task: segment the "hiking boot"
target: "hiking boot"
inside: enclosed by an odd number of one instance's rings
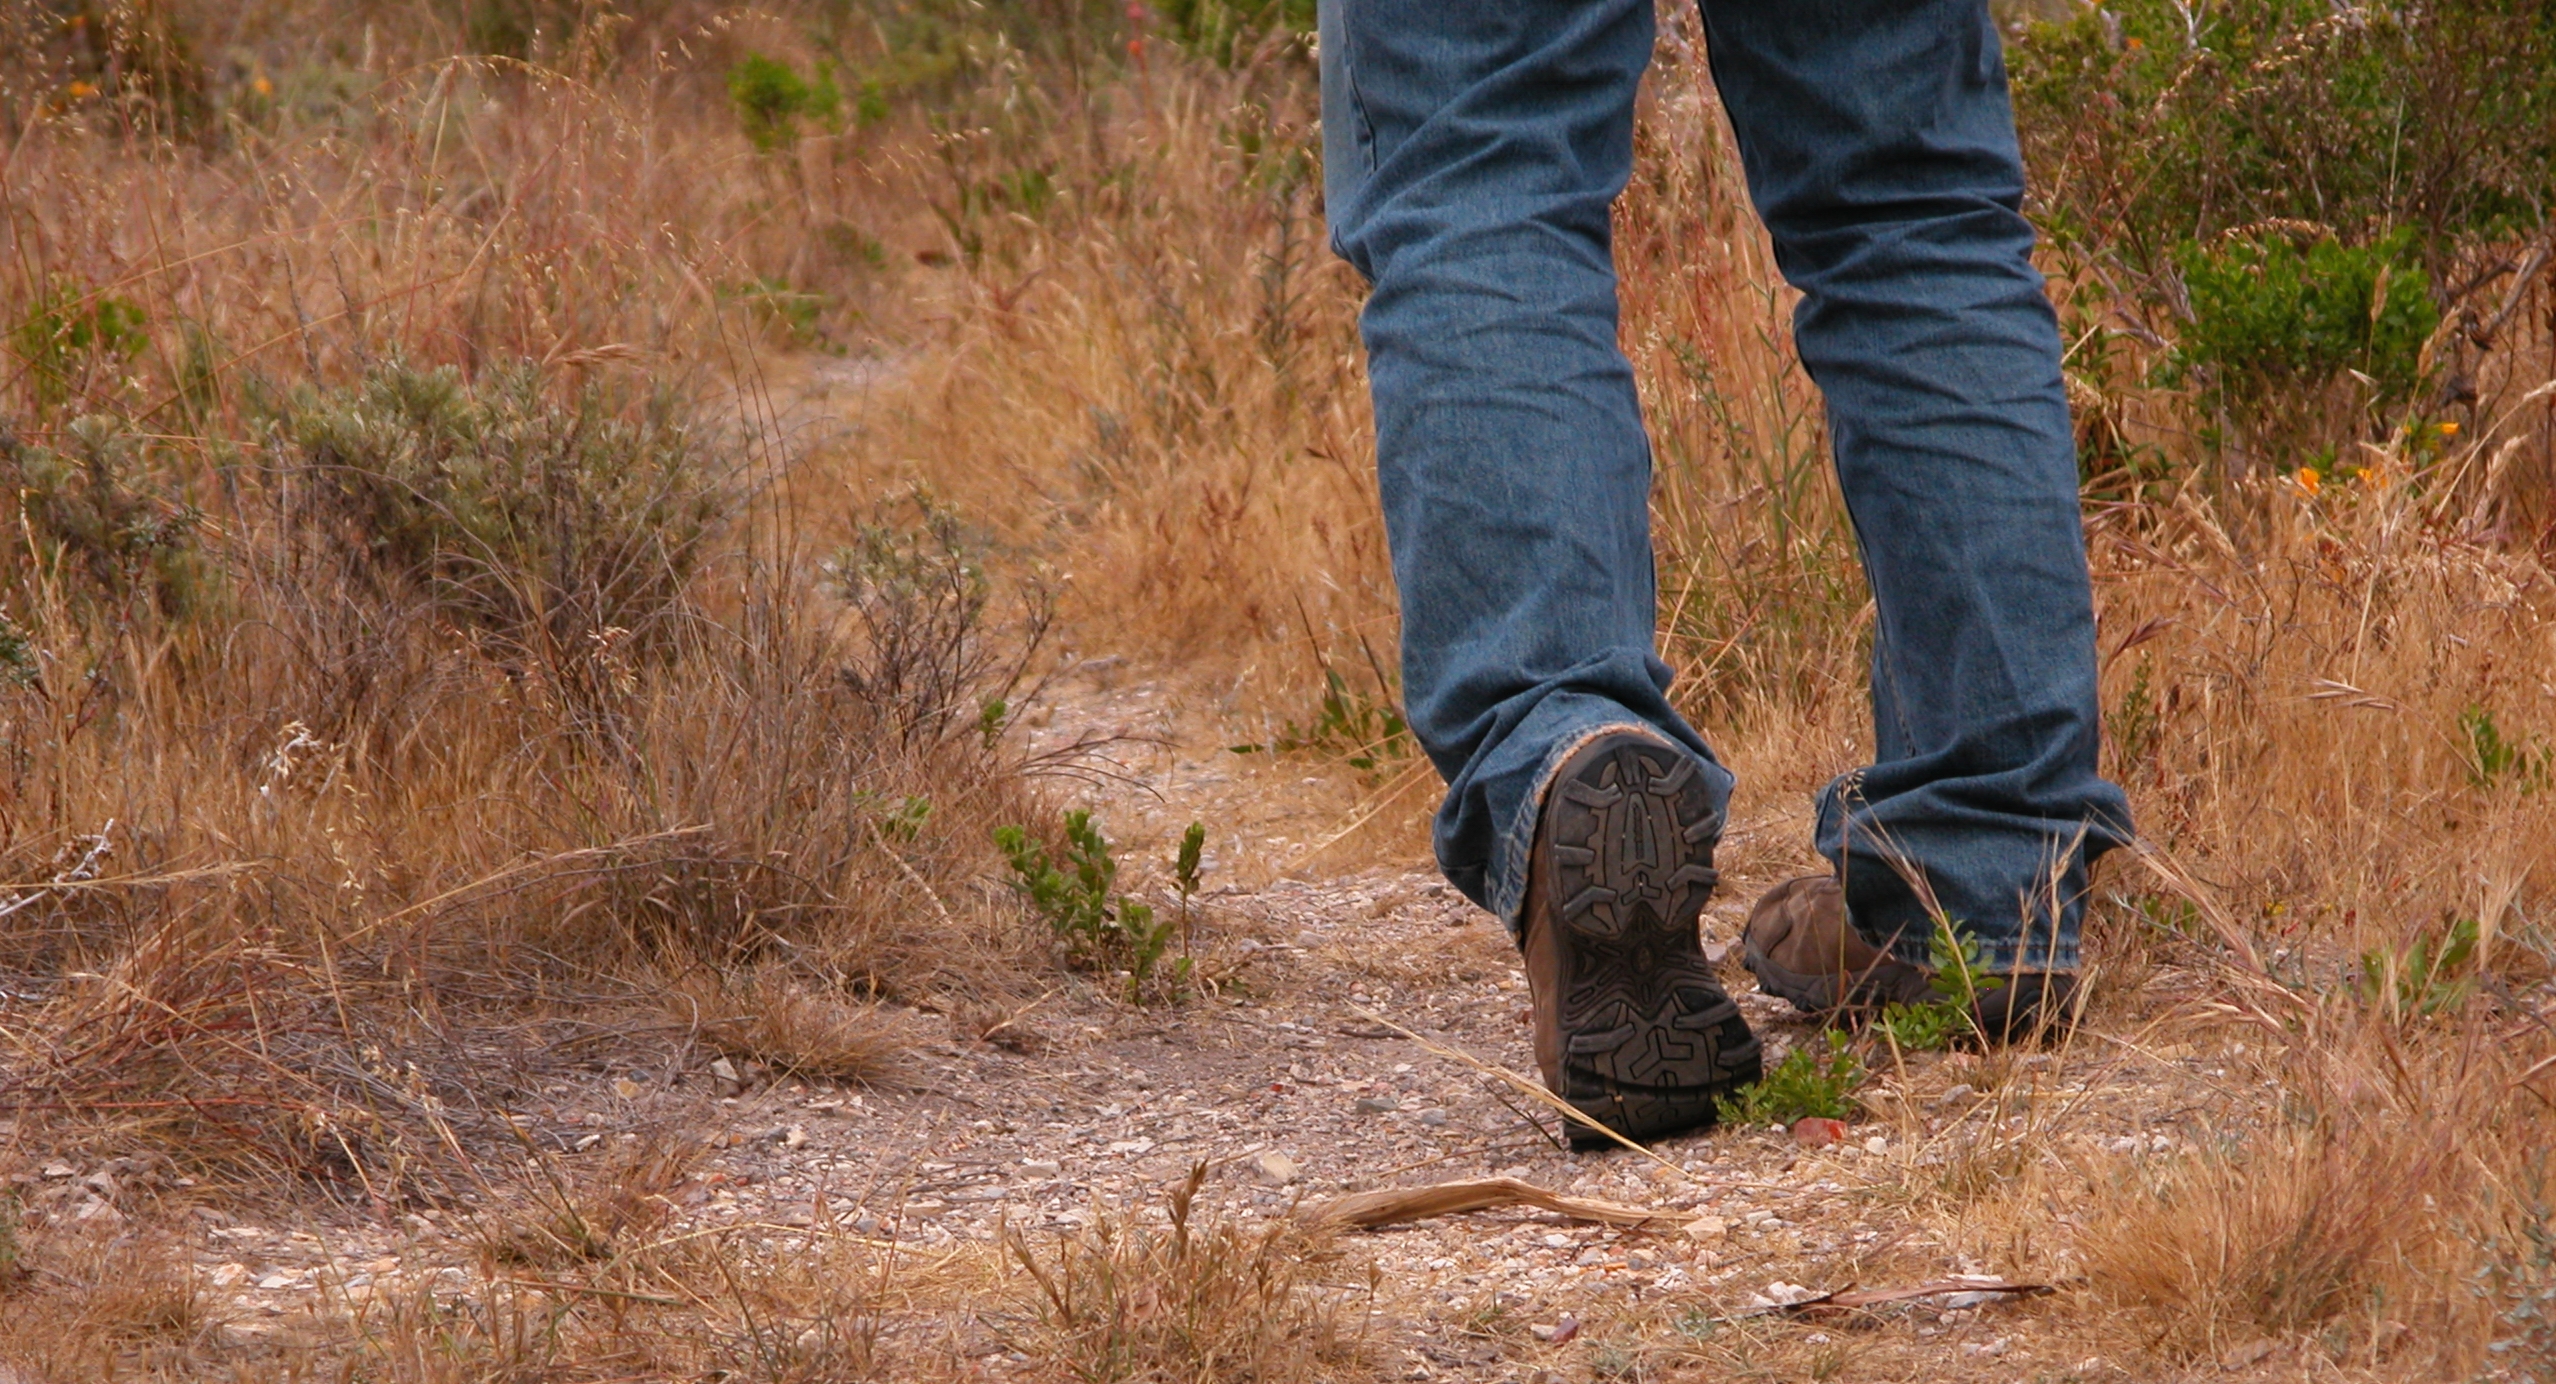
[[[1708,1125],[1716,1120],[1715,1098],[1761,1076],[1760,1046],[1702,954],[1697,919],[1718,878],[1711,865],[1718,824],[1700,767],[1690,755],[1654,737],[1627,731],[1601,734],[1566,759],[1547,793],[1532,849],[1524,922],[1524,960],[1532,995],[1536,1058],[1548,1089],[1610,1128],[1636,1140]],[[1613,1142],[1574,1121],[1569,1130],[1573,1148],[1601,1147]]]
[[[1922,1003],[1935,998],[1928,971],[1899,960],[1865,940],[1848,921],[1841,887],[1833,876],[1801,876],[1774,886],[1753,907],[1743,935],[1743,964],[1765,992],[1786,999],[1800,1012],[1825,1017],[1849,1010],[1878,1008],[1891,1003]]]
[[[1980,1036],[1987,1041],[2003,1043],[2065,1037],[2073,1027],[2080,1011],[2078,977],[2068,972],[2015,973],[2002,977],[2003,985],[1975,996],[1971,1008],[1971,1020]]]

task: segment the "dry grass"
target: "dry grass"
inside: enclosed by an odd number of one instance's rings
[[[1014,1340],[1019,1347],[1091,1384],[1124,1381],[1282,1381],[1369,1377],[1364,1340],[1376,1284],[1334,1286],[1323,1283],[1324,1235],[1286,1217],[1251,1226],[1198,1203],[1209,1170],[1202,1164],[1168,1194],[1165,1223],[1155,1224],[1138,1212],[1119,1212],[1045,1247],[1018,1233],[1006,1245],[1029,1285],[1030,1312]]]
[[[987,880],[991,826],[1049,819],[1034,773],[980,730],[988,701],[1014,711],[1057,645],[1155,660],[1243,717],[1312,720],[1328,665],[1374,696],[1393,625],[1347,273],[1321,253],[1307,64],[1280,40],[1216,64],[1155,44],[1142,68],[993,45],[863,121],[762,154],[738,130],[720,75],[748,50],[811,58],[807,15],[666,8],[513,58],[455,58],[451,25],[384,13],[358,50],[294,42],[337,8],[276,4],[132,9],[254,58],[202,68],[211,123],[159,125],[148,101],[77,103],[48,9],[9,75],[0,322],[13,330],[0,457],[25,511],[0,570],[0,856],[7,1102],[25,1148],[165,1149],[214,1196],[328,1196],[370,1206],[502,1185],[526,1215],[491,1228],[488,1278],[465,1304],[422,1287],[349,1308],[319,1348],[389,1379],[922,1376],[966,1368],[946,1308],[1000,1265],[913,1263],[849,1238],[662,1237],[648,1219],[678,1154],[586,1184],[475,1171],[562,1037],[681,1035],[780,1073],[878,1080],[909,1030],[883,1003],[925,1000],[1000,1042],[1055,959]],[[2080,1105],[2013,1068],[1972,1077],[2025,1122],[1931,1132],[1913,1097],[1889,1112],[1913,1149],[1896,1195],[1954,1240],[2004,1263],[2086,1276],[2066,1328],[2131,1358],[2190,1363],[2266,1338],[2373,1376],[2442,1377],[2551,1347],[2544,1071],[2556,818],[2556,587],[2526,516],[2548,512],[2544,342],[2519,329],[2481,365],[2465,427],[2369,437],[2366,479],[2323,489],[2213,469],[2135,332],[2070,361],[2087,425],[2156,449],[2170,478],[2091,510],[2111,760],[2165,869],[2117,860],[2099,883],[2095,1028],[2130,1043],[2246,1041],[2245,1087],[2192,1152],[2111,1157],[2068,1142]],[[1863,751],[1865,604],[1814,398],[1787,353],[1778,287],[1681,13],[1669,24],[1619,225],[1627,342],[1657,437],[1664,636],[1686,708],[1742,769],[1749,870],[1777,871],[1809,790]],[[1007,1331],[1046,1368],[1089,1378],[1301,1378],[1368,1368],[1310,1246],[1197,1214],[1193,1182],[1168,1229],[1135,1216],[1058,1246],[1016,1243]],[[155,1239],[29,1209],[0,1354],[52,1375],[271,1367],[209,1339]],[[612,514],[533,504],[491,529],[383,452],[327,450],[385,416],[366,385],[444,367],[553,478],[605,432],[681,467],[581,489],[629,501]],[[1323,857],[1386,849],[1424,805],[1389,768]],[[149,324],[132,353],[19,329],[114,302]],[[1660,1361],[1835,1370],[1744,1332]],[[2059,284],[2073,321],[2103,319],[2092,278]],[[2464,927],[2473,957],[2429,965]]]
[[[775,1077],[796,1077],[821,1081],[874,1083],[893,1078],[896,1056],[910,1044],[914,1021],[882,1006],[847,1003],[775,970],[723,978],[706,971],[668,988],[666,999],[673,1018],[691,1025],[703,1041],[733,1059],[752,1064]]]
[[[1036,598],[931,582],[978,561],[913,513],[871,502],[770,507],[798,454],[762,407],[752,351],[770,314],[727,291],[788,269],[765,199],[788,175],[736,140],[731,116],[647,56],[708,19],[668,14],[629,50],[580,50],[553,66],[443,57],[440,32],[384,26],[363,54],[267,49],[275,69],[205,69],[231,107],[221,123],[160,128],[149,92],[14,106],[0,303],[13,335],[1,463],[23,508],[0,572],[9,656],[0,809],[13,1053],[0,1098],[53,1139],[164,1141],[200,1172],[277,1187],[310,1181],[384,1206],[485,1138],[563,1038],[662,1025],[653,976],[736,973],[778,1001],[726,1036],[768,1060],[866,1075],[897,1041],[875,1002],[1010,991],[1049,964],[1046,943],[972,890],[993,825],[1043,813],[1022,766],[976,728],[981,702],[1014,696],[1045,619]],[[308,13],[281,6],[235,20],[272,39]],[[214,15],[152,8],[128,18],[209,32]],[[748,25],[702,55],[714,61],[757,39]],[[12,91],[46,80],[33,63],[11,69]],[[863,532],[862,562],[835,560]]]

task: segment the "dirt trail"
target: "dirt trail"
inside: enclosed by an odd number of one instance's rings
[[[1348,1238],[1349,1262],[1374,1261],[1382,1322],[1407,1378],[1503,1380],[1579,1371],[1666,1328],[1706,1340],[1715,1321],[1801,1285],[1819,1291],[1920,1282],[1953,1273],[2050,1274],[2052,1235],[2024,1262],[1991,1258],[1942,1203],[1940,1183],[1980,1176],[1979,1141],[2032,1123],[2046,1145],[2179,1146],[2150,1116],[2201,1060],[2153,1061],[2097,1040],[2068,1053],[1985,1063],[1962,1055],[1919,1057],[1866,1090],[1873,1109],[1898,1111],[1818,1150],[1767,1126],[1668,1141],[1658,1163],[1626,1152],[1572,1156],[1560,1147],[1556,1120],[1479,1068],[1432,1052],[1370,1019],[1377,1015],[1477,1061],[1531,1074],[1524,983],[1502,930],[1424,868],[1373,868],[1350,874],[1280,870],[1373,804],[1369,785],[1317,773],[1270,790],[1300,765],[1241,759],[1223,747],[1234,728],[1158,685],[1119,686],[1106,660],[1061,688],[1038,744],[1117,735],[1116,776],[1097,779],[1088,798],[1129,861],[1159,859],[1189,820],[1214,823],[1197,947],[1220,996],[1142,1009],[1060,994],[1012,1026],[1025,1052],[956,1039],[927,1050],[913,1090],[823,1093],[787,1086],[723,1100],[720,1111],[746,1141],[717,1162],[722,1188],[700,1212],[799,1227],[814,1221],[928,1247],[1088,1223],[1096,1207],[1146,1203],[1206,1161],[1212,1198],[1246,1216],[1270,1216],[1347,1191],[1494,1174],[1662,1211],[1656,1226],[1617,1231],[1523,1210],[1475,1213]],[[1866,1369],[1889,1359],[1977,1378],[2113,1377],[2113,1367],[2069,1346],[2048,1305],[1933,1299],[1862,1318],[1854,1353]],[[1726,962],[1726,979],[1775,1056],[1813,1031]],[[1778,1358],[1835,1344],[1845,1328],[1759,1320],[1742,1327]],[[1772,878],[1734,880],[1707,923],[1715,954],[1732,944],[1745,903]]]
[[[1226,750],[1234,726],[1161,686],[1118,683],[1123,669],[1103,659],[1062,683],[1031,748],[1115,736],[1087,797],[1128,863],[1127,884],[1172,907],[1157,861],[1189,820],[1213,824],[1195,946],[1217,995],[1141,1008],[1114,1001],[1104,978],[1069,981],[984,1042],[940,1018],[893,1087],[827,1089],[793,1081],[730,1088],[704,1063],[665,1079],[602,1078],[526,1115],[573,1158],[672,1123],[719,1146],[679,1192],[682,1230],[734,1224],[890,1241],[922,1252],[995,1239],[1007,1223],[1034,1236],[1090,1223],[1097,1209],[1151,1204],[1203,1161],[1213,1204],[1241,1217],[1273,1217],[1348,1191],[1495,1174],[1662,1212],[1654,1225],[1614,1230],[1527,1210],[1478,1212],[1346,1238],[1339,1281],[1371,1284],[1385,1362],[1403,1377],[1493,1381],[1573,1377],[1639,1360],[1740,1361],[1849,1376],[2115,1379],[2122,1372],[2069,1341],[2067,1293],[2036,1302],[1931,1300],[1880,1308],[1847,1324],[1735,1316],[1791,1291],[1898,1286],[1965,1272],[2063,1280],[2065,1239],[2054,1222],[2016,1232],[2017,1207],[1989,1205],[2001,1158],[2062,1159],[2072,1146],[2173,1150],[2213,1101],[2205,1057],[2092,1037],[2067,1054],[1915,1056],[1862,1093],[1875,1118],[1823,1149],[1762,1125],[1667,1141],[1658,1155],[1565,1153],[1553,1117],[1474,1065],[1436,1054],[1374,1022],[1377,1015],[1481,1063],[1531,1073],[1523,980],[1501,929],[1421,867],[1339,873],[1283,869],[1374,801],[1370,783]],[[408,1233],[295,1234],[241,1225],[208,1227],[200,1259],[236,1335],[269,1334],[327,1294],[441,1274],[467,1292],[465,1239],[452,1223],[413,1218]],[[1726,962],[1726,979],[1775,1057],[1813,1032]],[[1731,880],[1707,921],[1707,945],[1719,955],[1766,877]],[[987,1370],[1005,1369],[1002,1339],[985,1330],[967,1336]]]
[[[673,1128],[715,1149],[672,1195],[683,1209],[667,1234],[729,1226],[768,1236],[844,1234],[924,1252],[1071,1230],[1112,1209],[1151,1206],[1202,1162],[1215,1208],[1247,1219],[1287,1215],[1345,1192],[1491,1175],[1661,1212],[1655,1223],[1617,1230],[1526,1209],[1469,1213],[1345,1238],[1336,1280],[1367,1292],[1382,1362],[1399,1377],[1490,1381],[1645,1376],[1687,1365],[1827,1377],[2113,1379],[2127,1374],[2072,1338],[2065,1205],[2018,1207],[1999,1188],[2023,1162],[2063,1169],[2073,1149],[2162,1154],[2188,1145],[2215,1114],[2241,1102],[2203,1052],[2121,1034],[2172,1003],[2179,978],[2153,972],[2136,1004],[2114,1003],[2069,1052],[2013,1056],[1919,1055],[1875,1076],[1861,1094],[1869,1116],[1838,1143],[1812,1149],[1778,1127],[1729,1128],[1660,1144],[1657,1161],[1627,1152],[1570,1155],[1552,1115],[1486,1069],[1532,1074],[1524,981],[1503,931],[1429,871],[1408,828],[1437,785],[1416,760],[1364,775],[1313,760],[1232,754],[1234,740],[1269,738],[1200,689],[1165,686],[1106,654],[1077,663],[1017,732],[1029,752],[1103,741],[1073,799],[1094,809],[1126,868],[1121,884],[1173,910],[1165,861],[1188,822],[1208,824],[1206,890],[1195,902],[1195,952],[1212,994],[1142,1008],[1119,1002],[1107,977],[1068,977],[984,1040],[985,1017],[926,1016],[893,1084],[841,1089],[714,1068],[704,1048],[669,1066],[550,1085],[520,1126],[573,1161]],[[195,1254],[213,1316],[233,1337],[283,1339],[326,1303],[430,1283],[467,1296],[478,1272],[467,1213],[411,1215],[400,1229],[207,1223]],[[1792,818],[1738,822],[1723,844],[1724,889],[1706,917],[1706,943],[1774,1062],[1816,1032],[1726,960],[1749,899],[1806,864]],[[1923,1283],[1952,1274],[1996,1274],[2060,1284],[2041,1300],[1928,1297],[1835,1321],[1749,1315],[1794,1293]],[[962,1328],[962,1350],[995,1375],[1016,1364],[996,1331]],[[827,426],[826,390],[783,388],[793,426]],[[45,1170],[65,1215],[93,1199],[76,1168]]]

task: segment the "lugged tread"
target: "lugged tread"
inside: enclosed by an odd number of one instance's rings
[[[1700,774],[1683,754],[1642,736],[1609,737],[1574,759],[1547,800],[1547,860],[1558,876],[1548,884],[1569,956],[1558,1009],[1565,1050],[1562,1095],[1577,1108],[1630,1137],[1640,1138],[1712,1124],[1715,1098],[1761,1075],[1761,1046],[1703,957],[1696,920],[1719,879],[1710,862],[1719,827]],[[1570,1136],[1579,1148],[1608,1144],[1602,1135],[1575,1125]]]

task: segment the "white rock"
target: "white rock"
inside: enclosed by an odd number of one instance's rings
[[[1273,1186],[1284,1186],[1294,1183],[1302,1174],[1302,1165],[1278,1150],[1264,1150],[1250,1159],[1254,1175],[1263,1182]]]

